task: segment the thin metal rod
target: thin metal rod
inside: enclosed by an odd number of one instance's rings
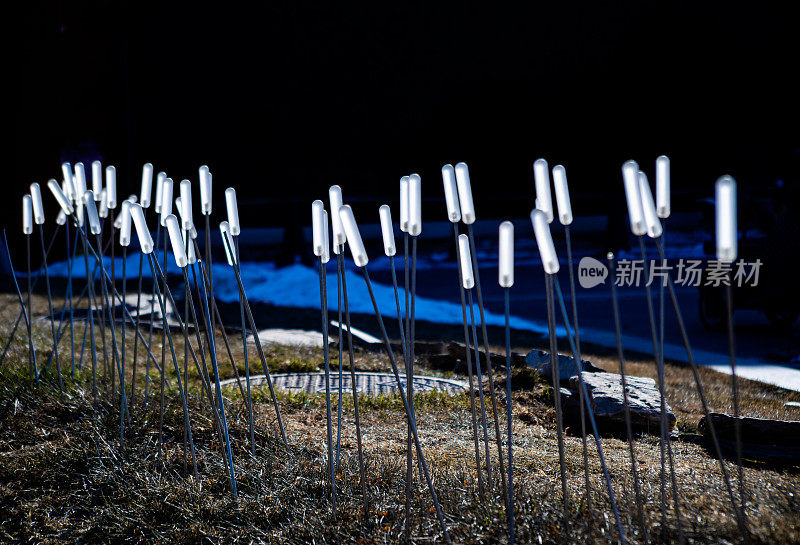
[[[470,319],[470,324],[472,332],[472,345],[474,349],[474,354],[480,405],[485,449],[485,461],[487,473],[487,478],[488,488],[491,492],[492,486],[492,471],[490,449],[490,443],[488,435],[488,426],[486,414],[482,375],[478,347],[478,341],[474,311],[474,305],[471,289],[467,289],[467,305],[469,309]]]
[[[39,375],[32,335],[32,306],[31,308],[32,298],[31,271],[31,251],[30,242],[31,234],[26,234],[27,260],[27,300],[25,305],[29,312],[28,332],[30,349],[29,354],[29,359],[31,363],[31,369],[37,385],[39,380]]]
[[[740,498],[740,509],[744,514],[746,501],[744,482],[744,471],[742,460],[741,423],[739,415],[738,390],[738,385],[736,369],[735,342],[733,323],[733,296],[731,286],[729,282],[725,287],[726,293],[728,328],[729,351],[731,366],[731,381],[734,423],[736,446],[736,455],[738,470],[738,479]]]
[[[565,468],[565,461],[562,412],[558,360],[556,332],[555,329],[555,313],[553,301],[552,275],[545,274],[549,338],[550,344],[551,374],[554,391],[554,407],[556,415],[556,426],[559,457],[559,466],[562,485],[562,495],[564,504],[565,524],[568,520],[567,515],[569,511],[568,506],[569,500]]]
[[[77,248],[77,239],[73,245],[72,254],[70,251],[70,241],[69,226],[68,222],[65,228],[67,254],[69,261],[68,267],[67,290],[68,304],[69,308],[70,345],[71,347],[71,372],[73,379],[75,374],[75,344],[74,321],[73,290],[73,267],[75,259],[75,251]],[[62,313],[62,323],[63,321],[63,311]]]
[[[100,304],[101,308],[100,313],[100,330],[103,360],[103,368],[106,374],[104,386],[107,393],[109,392],[109,378],[113,377],[112,370],[113,366],[109,363],[106,338],[106,319],[107,313],[106,300],[104,296],[105,283],[101,281],[101,299]],[[104,265],[102,244],[101,239],[102,234],[99,234],[96,241],[98,248],[97,260],[100,268],[105,269]],[[102,231],[102,223],[101,225],[101,233]],[[92,279],[94,283],[94,276]]]
[[[507,286],[504,290],[505,341],[506,347],[506,394],[508,457],[508,499],[507,503],[508,535],[509,545],[514,545],[514,507],[513,484],[513,463],[512,434],[513,430],[512,409],[511,364],[510,317],[510,299],[509,294],[510,290]]]
[[[649,543],[648,527],[643,507],[645,500],[640,487],[632,427],[630,405],[628,399],[628,390],[625,367],[625,361],[621,338],[621,324],[616,284],[615,260],[613,254],[609,254],[609,265],[611,282],[612,306],[614,317],[617,349],[620,366],[620,374],[623,393],[623,403],[628,445],[630,454],[632,475],[634,479],[634,485],[635,497],[640,528],[645,544]]]
[[[356,380],[355,361],[353,349],[352,335],[350,315],[347,292],[346,277],[346,270],[343,266],[342,273],[342,291],[343,297],[348,340],[349,357],[351,376],[351,384],[354,406],[359,469],[363,499],[364,515],[368,515],[369,505],[367,492],[366,475],[364,463],[360,419],[360,414],[358,400],[358,392],[356,386]]]
[[[654,356],[656,362],[660,400],[661,439],[660,443],[661,461],[660,486],[663,528],[666,529],[666,511],[667,507],[666,494],[666,479],[665,460],[669,465],[669,474],[673,495],[673,502],[678,530],[680,543],[684,543],[685,539],[679,502],[680,498],[674,470],[666,413],[667,409],[664,361],[661,356],[657,338],[656,325],[651,292],[649,284],[645,281],[645,290]],[[643,263],[644,278],[649,279],[648,266],[644,240],[643,236],[637,236]]]
[[[38,224],[39,230],[42,253],[42,260],[44,269],[46,286],[48,301],[48,308],[50,316],[51,328],[53,340],[53,351],[56,362],[56,368],[58,375],[58,381],[60,394],[63,398],[63,384],[61,367],[58,352],[58,338],[56,334],[56,330],[55,317],[53,309],[51,289],[48,269],[46,256],[46,252],[44,240],[44,229],[42,224]]]
[[[143,288],[142,284],[143,276],[143,254],[140,249],[139,253],[138,274],[137,301],[136,304],[136,318],[135,327],[137,331],[140,331],[141,319],[141,297]],[[133,354],[133,364],[131,385],[130,408],[131,410],[133,408],[134,400],[134,392],[137,379],[138,349],[139,336],[137,335],[134,339]],[[145,383],[147,383],[147,378],[145,378]],[[149,363],[148,365],[148,373],[149,371]]]
[[[332,419],[330,385],[330,369],[328,335],[328,319],[327,296],[325,267],[323,263],[322,257],[319,257],[319,269],[320,298],[321,310],[321,322],[323,338],[323,348],[325,375],[326,409],[327,423],[328,460],[331,490],[331,499],[332,509],[335,513],[336,507],[336,492],[334,458],[333,452],[334,452],[332,428]]]
[[[453,230],[455,246],[455,251],[457,260],[458,282],[462,312],[462,318],[464,333],[466,353],[466,363],[468,374],[470,403],[476,465],[479,494],[480,500],[485,501],[485,492],[481,467],[481,459],[475,399],[471,355],[471,347],[469,331],[469,324],[466,311],[465,292],[463,284],[460,253],[458,247],[458,228],[456,223],[453,223]]]
[[[445,522],[443,518],[440,505],[428,471],[427,465],[419,441],[415,419],[403,389],[402,384],[394,356],[382,318],[374,295],[367,268],[363,266],[362,270],[365,281],[384,342],[397,384],[399,394],[403,403],[408,421],[411,422],[413,439],[416,446],[417,456],[421,463],[425,479],[428,486],[443,533],[445,540],[449,543],[451,543]]]
[[[6,236],[5,228],[3,231],[3,239],[9,266],[12,271],[12,277],[18,296],[18,298],[26,326],[29,332],[31,329],[31,320],[26,306],[15,274],[13,274],[13,264]],[[30,371],[31,375],[31,380],[36,382],[38,385],[38,376],[35,369],[32,365],[32,360],[28,363],[31,363]],[[33,353],[34,349],[31,335],[29,333],[29,355]]]
[[[210,300],[214,301],[212,256],[210,228],[210,214],[204,214],[205,226],[205,242],[206,266],[201,268],[201,269],[205,268],[207,272],[204,276],[207,282],[206,287]],[[214,314],[210,315],[210,325],[212,333],[216,331],[216,322]]]
[[[580,339],[575,286],[571,242],[570,225],[564,225],[567,254],[573,325],[573,333],[576,350],[573,354],[575,359],[577,368],[581,368],[581,358]],[[587,401],[584,395],[583,389],[579,389],[579,395],[580,417],[582,448],[586,493],[587,508],[591,511],[592,507],[591,490],[589,471],[588,451],[586,434],[585,415]]]
[[[87,241],[86,234],[82,228],[78,225],[78,231],[80,235],[84,253],[84,262],[87,273],[88,303],[89,305],[88,310],[90,338],[92,365],[93,403],[97,403],[97,374],[96,370],[97,364],[97,353],[94,323],[94,312],[93,308],[95,304],[94,289],[94,273],[89,277],[89,263],[88,258],[90,245]],[[86,331],[86,327],[84,327],[84,332]]]
[[[120,399],[121,403],[120,412],[120,450],[124,449],[124,424],[125,422],[124,415],[128,408],[126,396],[125,377],[126,351],[126,321],[123,315],[121,335],[121,360],[120,389],[122,394]],[[127,246],[122,246],[122,294],[123,306],[126,304],[127,286],[126,265],[127,261]]]
[[[414,393],[413,385],[415,354],[415,325],[416,303],[416,278],[417,236],[411,236],[411,258],[410,279],[411,283],[410,310],[407,320],[408,325],[406,337],[407,346],[405,363],[406,367],[406,394],[411,412],[415,420]],[[410,527],[410,506],[413,484],[413,460],[411,424],[407,428],[407,439],[406,443],[407,459],[406,484],[406,529]]]
[[[602,444],[594,416],[594,411],[590,403],[587,403],[588,414],[596,446],[604,475],[611,504],[622,545],[626,543],[624,530],[621,522],[610,476],[603,451]],[[572,334],[570,330],[570,323],[567,314],[563,296],[557,276],[552,275],[552,284],[554,284],[563,322],[567,331],[567,337],[574,356],[577,362],[581,361],[577,357],[577,348],[573,340]],[[579,388],[583,393],[588,402],[588,393],[584,382],[580,363],[577,364]]]
[[[477,254],[475,246],[472,224],[467,224],[468,236],[470,247],[471,256],[475,279],[475,285],[481,322],[481,329],[483,338],[488,379],[489,388],[498,454],[499,471],[501,476],[501,483],[504,500],[508,499],[508,494],[504,464],[504,460],[497,405],[493,376],[493,371],[489,346],[488,336],[486,326],[484,306],[482,295],[479,269],[477,259]]]
[[[158,302],[162,310],[162,324],[163,330],[161,348],[161,369],[159,389],[159,456],[163,457],[163,428],[165,399],[164,394],[164,390],[166,379],[166,368],[165,364],[166,356],[166,343],[163,338],[170,334],[166,311],[166,305],[161,306],[161,301]],[[163,270],[166,270],[167,265],[166,260],[168,236],[167,229],[164,229],[163,237],[163,257],[164,263]],[[161,275],[157,281],[154,273],[154,285],[159,281],[163,280],[164,292],[167,290],[166,274]],[[150,255],[151,261],[155,260],[157,263],[157,250],[155,256]],[[151,316],[151,329],[154,321]]]
[[[8,350],[18,328],[19,323],[23,318],[23,309],[21,309],[16,319],[3,350],[2,355],[0,355],[0,366],[5,358]],[[45,253],[45,257],[49,254],[61,226],[57,225],[52,237],[48,245],[47,251]],[[38,271],[33,283],[33,287],[35,287],[43,271]],[[13,264],[10,264],[10,268],[13,272]],[[69,250],[67,254],[69,257]]]
[[[191,447],[191,451],[193,466],[193,471],[196,482],[198,478],[195,451],[192,435],[186,395],[183,388],[183,384],[172,337],[169,328],[165,328],[165,332],[170,348],[172,358],[176,373],[179,390],[183,406],[186,429]],[[166,292],[171,300],[172,296],[166,283],[166,278],[163,271],[160,267],[157,260],[152,254],[148,254],[149,261],[152,275],[155,281],[160,276],[163,280]],[[166,307],[163,295],[156,284],[156,294],[162,314],[166,316]],[[185,280],[189,280],[184,267],[183,271]],[[235,482],[234,484],[234,499],[236,499]],[[166,374],[165,368],[162,375]]]
[[[339,471],[342,425],[343,376],[344,342],[343,319],[342,287],[343,259],[344,245],[336,245],[337,275],[337,292],[338,330],[338,353],[339,365],[337,411],[337,435],[336,446],[335,469],[337,475]]]
[[[239,302],[242,333],[242,343],[243,357],[245,364],[245,370],[247,393],[247,400],[249,423],[249,429],[251,449],[251,454],[255,457],[254,419],[253,421],[253,405],[252,401],[249,362],[247,347],[247,333],[244,306],[240,298]],[[235,238],[237,262],[241,257],[238,236]],[[257,337],[258,333],[254,331],[254,340],[258,342]],[[327,337],[327,327],[324,333]],[[234,368],[236,368],[236,364],[232,362]]]
[[[153,330],[155,321],[154,317],[155,309],[155,296],[156,286],[152,286],[152,291],[150,303],[148,343],[152,347],[152,342]],[[147,406],[149,402],[150,372],[150,364],[148,359],[145,372],[145,388],[144,405]],[[156,233],[154,239],[154,245],[153,251],[157,256],[161,239],[160,234],[161,224],[157,216]],[[153,275],[152,281],[154,283],[158,281]],[[152,256],[148,255],[148,260],[152,258]]]

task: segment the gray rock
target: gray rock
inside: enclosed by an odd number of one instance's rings
[[[582,376],[593,408],[598,427],[601,431],[605,428],[619,428],[625,424],[624,398],[620,374],[605,372],[584,372]],[[628,405],[630,409],[632,425],[636,429],[659,435],[661,413],[659,392],[654,379],[648,378],[626,376]],[[667,403],[667,421],[670,430],[675,426],[676,416]],[[576,393],[579,387],[578,376],[570,378],[570,386]],[[577,393],[570,397],[578,399]],[[577,408],[575,412],[579,416]]]
[[[743,459],[782,465],[800,465],[800,422],[796,421],[775,420],[750,417],[738,417],[741,437],[741,449]],[[724,457],[736,460],[736,428],[737,418],[723,413],[710,413],[720,448]],[[714,454],[713,444],[710,438],[710,427],[705,415],[698,424],[698,430],[706,439],[706,447]]]
[[[526,365],[538,372],[541,379],[546,381],[552,383],[552,374],[550,353],[543,351],[533,349],[525,357]],[[577,370],[574,358],[564,355],[558,354],[559,382],[563,385],[568,385],[571,378],[577,376]],[[581,360],[583,371],[593,373],[602,371],[603,370],[595,366],[590,362],[585,360]]]

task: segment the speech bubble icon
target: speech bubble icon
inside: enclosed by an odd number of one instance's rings
[[[606,265],[595,258],[586,256],[581,259],[578,266],[578,277],[579,283],[583,288],[588,289],[604,283],[608,275],[608,269]]]

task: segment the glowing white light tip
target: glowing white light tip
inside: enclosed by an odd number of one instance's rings
[[[716,182],[715,187],[716,229],[716,253],[718,261],[733,262],[737,256],[738,233],[737,216],[737,190],[735,180],[730,176],[721,176]]]
[[[31,196],[27,194],[23,196],[22,208],[23,224],[23,232],[26,236],[32,234],[33,230],[33,216]]]
[[[556,200],[559,216],[559,220],[562,225],[570,225],[573,220],[570,198],[565,168],[561,165],[556,165],[553,169],[553,181],[555,189]]]
[[[347,243],[349,244],[353,260],[358,267],[363,267],[367,265],[368,261],[368,257],[351,207],[348,205],[339,208],[339,215],[346,235]]]
[[[342,222],[337,212],[343,205],[342,189],[338,185],[334,185],[329,188],[329,198],[330,208],[332,212],[333,248],[335,254],[339,254],[342,249],[346,241],[346,234],[343,227]]]
[[[455,177],[455,170],[451,164],[446,164],[441,168],[448,219],[452,223],[460,222],[461,216],[459,205],[458,192]]]
[[[622,171],[625,193],[627,204],[630,226],[632,233],[637,236],[643,236],[646,232],[646,227],[638,184],[638,176],[639,170],[638,165],[635,161],[629,160],[623,164]]]
[[[130,245],[131,239],[131,213],[130,208],[132,203],[127,200],[122,203],[119,219],[120,219],[120,237],[119,241],[121,246],[126,247]]]
[[[323,264],[327,263],[330,259],[330,251],[329,222],[329,216],[327,210],[323,210],[323,230],[324,238],[323,247],[324,251],[321,257]]]
[[[413,236],[420,236],[422,226],[421,201],[421,177],[417,174],[413,174],[409,176],[409,183],[408,187],[409,195],[409,234]]]
[[[235,189],[232,187],[228,187],[225,191],[226,204],[229,224],[231,233],[234,236],[238,236],[241,231],[239,219],[237,199]]]
[[[468,290],[473,288],[475,284],[472,265],[469,243],[467,235],[462,234],[458,236],[458,248],[460,260],[462,283],[463,288]]]
[[[539,251],[544,270],[548,274],[556,274],[560,267],[545,213],[538,209],[534,209],[530,215],[535,237]]]
[[[101,197],[103,186],[103,174],[102,165],[100,161],[97,160],[92,162],[91,166],[92,172],[92,186],[94,197],[96,202],[99,202]]]
[[[658,216],[663,219],[669,218],[670,212],[670,161],[667,156],[661,155],[656,160],[656,203]]]
[[[144,163],[142,171],[142,176],[140,196],[139,200],[141,208],[149,208],[151,202],[151,198],[153,175],[153,165],[150,163]]]
[[[89,190],[84,194],[83,199],[91,234],[98,235],[101,231],[101,227],[97,208],[94,197],[93,191]]]
[[[99,202],[99,214],[100,218],[107,218],[109,211],[107,204],[107,192],[106,188],[103,188],[100,199],[96,202]]]
[[[162,171],[157,174],[156,179],[156,189],[154,206],[154,210],[156,214],[160,214],[162,209],[163,195],[163,185],[164,181],[167,177],[165,172]]]
[[[219,226],[228,264],[233,267],[235,262],[233,239],[230,232],[229,223],[226,221],[222,221]]]
[[[538,201],[537,208],[544,212],[546,217],[547,223],[551,223],[554,217],[553,213],[552,200],[550,188],[550,178],[548,164],[545,159],[540,158],[535,161],[533,165],[534,178],[536,194],[536,198]]]
[[[162,194],[160,214],[160,224],[164,227],[167,218],[172,212],[173,182],[172,178],[165,178],[162,184]]]
[[[56,223],[59,225],[65,225],[67,220],[67,216],[64,212],[63,209],[60,209],[56,219]]]
[[[41,191],[40,187],[38,183],[32,183],[30,186],[30,193],[32,201],[33,215],[35,223],[38,225],[44,224],[45,220]]]
[[[83,197],[87,190],[85,171],[83,163],[79,162],[74,165],[75,175],[73,178],[73,183],[75,192],[74,195],[75,201],[81,203],[83,202]]]
[[[391,211],[389,206],[384,204],[379,209],[380,222],[385,254],[388,258],[396,254],[396,248],[391,215]]]
[[[179,268],[184,268],[187,264],[188,260],[180,226],[177,218],[171,213],[166,219],[166,225],[169,235],[173,255],[176,263]]]
[[[476,219],[468,167],[463,161],[455,165],[455,173],[462,221],[466,224],[472,224]]]
[[[150,254],[153,250],[153,241],[145,220],[143,209],[140,204],[131,203],[130,208],[131,216],[135,226],[140,245],[141,250],[143,254]]]
[[[106,199],[107,205],[110,210],[116,209],[117,201],[116,168],[112,165],[105,168],[106,182],[106,191],[107,189]]]
[[[73,198],[72,196],[74,188],[73,182],[74,172],[70,163],[65,161],[61,166],[62,172],[62,179],[64,186],[65,186],[63,190],[66,196],[71,199]]]
[[[201,203],[201,213],[204,215],[210,215],[212,208],[212,175],[209,170],[208,166],[204,165],[199,168],[199,179]],[[235,235],[239,233],[231,233]]]
[[[192,202],[191,189],[191,184],[189,180],[182,180],[180,184],[181,206],[181,216],[183,229],[188,230],[193,227]]]
[[[409,216],[409,176],[403,176],[400,180],[400,226],[401,232],[408,232]]]
[[[661,224],[657,214],[652,194],[646,174],[640,171],[637,176],[642,207],[646,225],[648,237],[657,238],[663,233]]]
[[[500,224],[499,231],[499,268],[498,275],[499,285],[504,288],[509,288],[513,286],[514,280],[514,227],[512,222],[505,221]]]
[[[326,250],[325,246],[324,219],[324,203],[320,200],[316,200],[312,202],[312,242],[314,255],[318,257],[322,257]]]

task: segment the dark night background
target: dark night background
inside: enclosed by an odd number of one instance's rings
[[[532,161],[539,157],[567,166],[575,215],[600,212],[611,203],[624,214],[620,164],[634,157],[652,177],[655,157],[663,152],[672,159],[673,209],[693,206],[695,198],[713,195],[713,182],[723,173],[733,174],[744,191],[766,192],[780,179],[790,188],[799,182],[800,150],[796,19],[772,3],[735,4],[719,2],[527,3],[517,6],[492,3],[478,6],[376,2],[370,4],[278,2],[259,3],[47,1],[26,3],[6,24],[12,36],[9,52],[16,66],[6,85],[16,92],[7,117],[14,116],[12,165],[4,185],[12,189],[1,210],[13,244],[20,242],[21,197],[31,182],[60,178],[60,162],[97,159],[117,166],[120,198],[139,190],[142,163],[149,161],[175,179],[197,179],[197,166],[208,163],[214,175],[215,209],[221,213],[224,187],[236,186],[245,225],[285,225],[294,220],[307,223],[308,205],[333,183],[342,184],[346,200],[395,201],[401,175],[419,171],[427,199],[441,198],[440,165],[465,160],[470,167],[480,217],[525,216],[533,205]],[[46,195],[49,218],[53,217],[56,201]]]

